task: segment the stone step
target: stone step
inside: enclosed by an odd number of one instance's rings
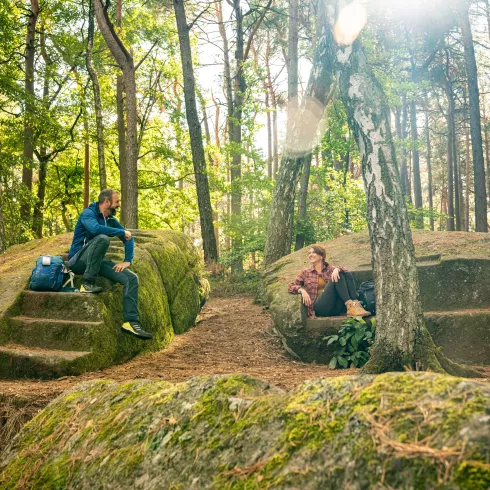
[[[424,313],[427,323],[427,327],[431,334],[436,345],[441,347],[444,354],[458,362],[473,364],[490,364],[490,309],[483,308],[481,309],[473,309],[449,311],[433,311]],[[311,338],[312,347],[318,348],[324,337],[336,334],[347,317],[343,316],[307,319],[305,327],[307,337]],[[369,322],[372,316],[364,319]]]
[[[0,346],[0,378],[6,379],[23,378],[52,378],[70,374],[76,374],[82,371],[80,368],[86,358],[92,354],[90,352],[55,350],[42,349],[12,344]]]
[[[103,321],[103,311],[105,307],[101,299],[93,294],[50,292],[37,292],[26,290],[21,295],[19,315],[30,317],[69,320],[96,322]]]
[[[8,319],[9,324],[10,342],[28,347],[46,348],[73,351],[86,351],[90,349],[94,342],[93,341],[95,331],[104,326],[103,322],[78,321],[62,319],[40,318],[34,317],[19,316]]]

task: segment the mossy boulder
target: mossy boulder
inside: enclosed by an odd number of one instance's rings
[[[428,327],[437,345],[441,346],[447,356],[460,362],[490,364],[490,349],[474,349],[476,339],[481,339],[481,344],[485,346],[490,337],[487,326],[490,322],[490,237],[483,233],[447,232],[436,232],[413,230],[413,235],[421,293],[422,305],[428,321]],[[303,267],[307,267],[306,247],[281,259],[270,266],[263,273],[264,292],[277,330],[290,350],[304,361],[328,363],[331,357],[324,338],[338,330],[344,318],[340,317],[333,321],[329,319],[308,319],[299,295],[292,295],[287,292],[288,285]],[[342,265],[352,272],[358,285],[365,280],[372,279],[372,272],[369,235],[366,231],[349,235],[323,243],[326,249],[328,262],[335,265]]]
[[[73,293],[35,293],[26,290],[31,272],[38,255],[63,255],[68,249],[72,235],[64,235],[48,240],[39,240],[9,249],[0,259],[0,377],[51,377],[78,374],[85,371],[98,369],[128,360],[139,352],[160,349],[171,342],[175,333],[182,333],[193,325],[201,304],[200,290],[204,290],[201,283],[200,257],[188,238],[178,232],[148,231],[135,231],[136,252],[132,270],[139,276],[139,304],[141,323],[153,336],[152,341],[146,342],[121,333],[119,328],[122,323],[122,286],[101,278],[97,281],[104,286],[104,292],[98,296]],[[123,260],[123,247],[120,241],[112,239],[107,258],[118,261]]]
[[[82,384],[55,400],[23,428],[3,455],[0,485],[2,489],[21,488],[176,489],[206,488],[229,489],[281,488],[286,489],[401,488],[406,489],[488,489],[490,485],[490,388],[488,384],[428,373],[411,372],[369,376],[356,376],[310,380],[288,394],[247,376],[199,377],[175,385],[164,382],[138,381],[122,384],[109,381],[99,381]]]

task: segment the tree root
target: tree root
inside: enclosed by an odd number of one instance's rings
[[[461,365],[450,360],[442,353],[440,348],[435,345],[431,336],[427,329],[423,327],[417,339],[414,352],[410,355],[397,348],[384,343],[375,343],[371,353],[371,358],[360,371],[364,374],[380,374],[385,372],[413,370],[420,371],[429,371],[463,377],[480,378],[484,377],[481,373],[472,368]]]

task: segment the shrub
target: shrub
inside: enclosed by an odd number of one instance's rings
[[[324,338],[327,342],[327,346],[333,344],[334,352],[328,367],[332,369],[338,368],[361,367],[368,361],[370,356],[369,350],[374,340],[376,327],[374,317],[369,324],[362,319],[354,318],[350,318],[343,322],[341,327],[337,335],[331,335]]]

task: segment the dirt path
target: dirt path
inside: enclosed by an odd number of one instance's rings
[[[19,381],[0,381],[0,393],[9,396],[36,398],[36,406],[43,406],[63,391],[82,381],[102,378],[123,381],[139,378],[150,379],[161,379],[173,382],[183,381],[192,376],[234,373],[241,373],[266,380],[275,385],[285,389],[290,389],[307,379],[320,376],[335,376],[353,374],[356,370],[329,370],[327,366],[300,363],[291,358],[284,350],[280,342],[271,332],[271,315],[261,307],[252,303],[252,298],[245,296],[235,296],[230,298],[219,298],[211,299],[202,310],[198,325],[182,335],[176,337],[170,345],[160,352],[142,355],[125,364],[81,376],[67,377],[56,380],[42,381],[31,380]]]

